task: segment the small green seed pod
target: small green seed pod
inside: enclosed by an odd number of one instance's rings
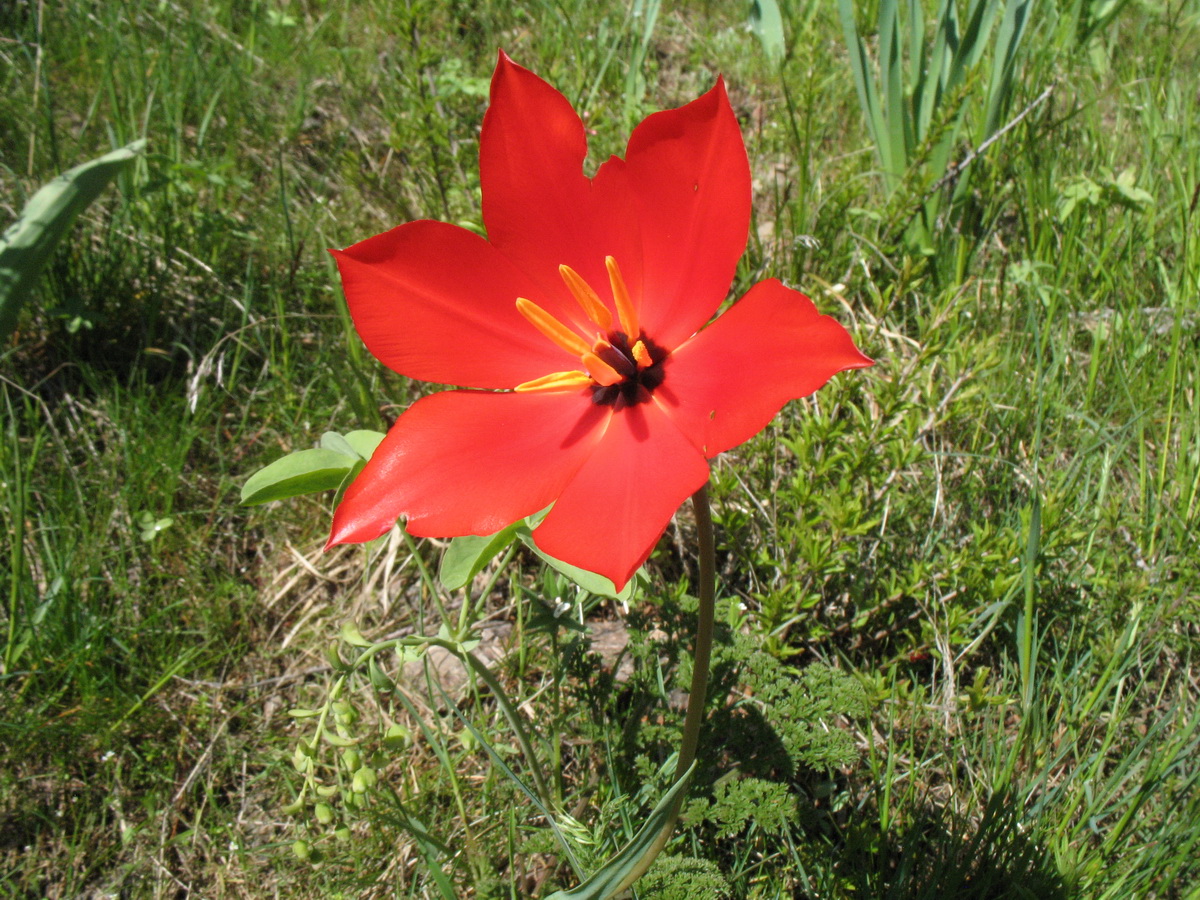
[[[358,720],[358,716],[356,709],[350,704],[344,701],[336,701],[332,704],[335,720],[338,724],[349,726]]]
[[[384,747],[390,750],[401,750],[406,749],[412,744],[412,734],[408,729],[401,725],[397,724],[392,724],[387,730],[383,739]]]

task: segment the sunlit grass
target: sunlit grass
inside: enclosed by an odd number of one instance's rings
[[[946,198],[925,256],[905,236],[935,173],[882,173],[861,113],[835,5],[780,3],[787,51],[779,66],[767,59],[740,5],[370,3],[8,4],[0,14],[0,211],[11,218],[37,185],[79,161],[144,136],[149,154],[78,223],[0,361],[0,519],[3,523],[0,706],[0,888],[16,896],[426,896],[532,897],[571,879],[541,821],[417,669],[402,679],[412,710],[358,683],[352,694],[363,744],[382,749],[380,787],[360,809],[334,801],[335,821],[282,812],[297,788],[290,757],[304,730],[285,711],[324,702],[331,667],[323,652],[349,618],[373,638],[441,624],[420,565],[435,573],[440,548],[431,542],[320,554],[329,510],[316,500],[246,511],[236,497],[249,472],[329,431],[385,427],[418,393],[374,363],[350,332],[326,249],[422,216],[480,227],[476,143],[497,46],[557,84],[585,111],[595,159],[621,150],[630,124],[649,111],[691,100],[722,72],[745,133],[755,179],[755,222],[735,291],[771,274],[797,285],[848,325],[877,364],[797,404],[713,469],[723,621],[708,757],[672,854],[709,863],[674,862],[656,891],[725,883],[734,897],[1189,897],[1197,890],[1197,691],[1193,679],[1200,573],[1199,307],[1200,7],[1124,3],[1110,22],[1101,3],[1047,3],[1025,35],[1006,121],[1051,93],[973,162],[968,191]],[[652,585],[626,609],[587,595],[576,609],[604,639],[629,638],[621,678],[553,617],[553,599],[573,589],[518,553],[485,591],[441,597],[452,627],[472,625],[532,728],[581,861],[599,862],[631,835],[659,794],[686,678],[692,523],[684,513],[651,563]],[[855,753],[826,771],[816,747],[788,747],[781,709],[809,710],[799,696],[765,702],[753,679],[758,651],[797,671],[816,661],[854,675],[872,705],[870,715],[828,715]],[[490,697],[468,684],[450,692],[517,775],[528,770]],[[292,854],[300,836],[325,854],[315,867]],[[380,742],[393,720],[413,738]],[[974,137],[955,143],[954,160],[978,148]]]

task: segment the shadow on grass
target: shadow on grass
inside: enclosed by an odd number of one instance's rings
[[[1020,801],[1006,791],[993,794],[976,819],[959,821],[943,808],[930,808],[913,814],[910,822],[902,828],[882,835],[868,823],[851,821],[843,829],[843,858],[836,868],[841,870],[842,881],[856,895],[892,900],[992,900],[1034,898],[1041,900],[1065,900],[1072,895],[1047,850],[1038,844],[1023,821]]]

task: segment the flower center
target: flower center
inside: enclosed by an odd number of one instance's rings
[[[528,299],[518,297],[516,304],[519,312],[548,339],[580,360],[583,369],[556,372],[516,386],[515,391],[558,391],[590,387],[594,403],[619,407],[649,401],[651,392],[663,382],[663,363],[668,353],[641,332],[638,314],[615,259],[609,255],[605,260],[618,322],[594,289],[570,266],[560,265],[559,272],[567,288],[596,329],[589,340]]]

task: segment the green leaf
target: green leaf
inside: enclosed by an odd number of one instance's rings
[[[352,456],[327,449],[308,449],[291,453],[253,474],[242,487],[241,502],[245,505],[256,505],[275,500],[283,499],[340,488],[352,468],[360,461],[357,455]]]
[[[762,45],[765,55],[770,59],[777,62],[783,59],[786,51],[786,43],[782,18],[777,0],[751,0],[750,9],[750,25]]]
[[[1154,197],[1148,192],[1136,186],[1136,170],[1132,168],[1127,168],[1109,183],[1115,192],[1115,199],[1117,203],[1128,208],[1139,210],[1154,203]]]
[[[519,525],[516,532],[524,544],[549,565],[580,587],[592,594],[613,598],[623,601],[628,600],[632,593],[635,578],[631,578],[621,591],[617,592],[612,581],[601,575],[570,565],[547,554],[534,543],[530,529],[524,525]]]
[[[466,536],[453,538],[443,554],[439,569],[439,578],[448,590],[458,590],[466,585],[497,555],[513,541],[518,526],[514,524],[493,535],[481,536]]]
[[[320,442],[320,448],[342,454],[356,459],[359,455],[349,443],[344,436],[336,432],[327,432],[322,435]]]
[[[663,797],[631,841],[598,871],[576,888],[551,894],[546,900],[605,900],[615,895],[626,886],[626,880],[649,867],[665,840],[660,841],[663,832],[673,824],[677,805],[689,782],[696,763],[691,766]]]
[[[173,524],[173,517],[156,518],[150,511],[143,511],[139,516],[137,522],[140,529],[140,539],[144,542],[153,541],[159,533]]]
[[[95,200],[116,175],[130,164],[145,147],[145,140],[140,140],[67,171],[42,187],[28,201],[17,220],[0,236],[0,341],[8,337],[15,327],[19,313],[49,258],[79,213]]]
[[[343,435],[344,440],[353,450],[359,456],[364,460],[369,460],[386,435],[382,433],[371,430],[355,430]]]
[[[340,635],[342,640],[349,645],[354,647],[363,648],[372,646],[371,642],[363,636],[355,623],[351,621],[347,621],[342,625]]]

